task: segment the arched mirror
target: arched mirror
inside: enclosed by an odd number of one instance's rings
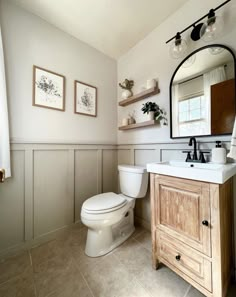
[[[186,58],[181,63],[177,68],[172,77],[170,84],[170,92],[171,138],[179,138],[195,136],[210,136],[232,134],[236,110],[235,81],[235,57],[232,51],[225,46],[216,44],[204,47],[195,51]]]

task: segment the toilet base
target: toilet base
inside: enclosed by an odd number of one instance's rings
[[[128,216],[123,218],[120,222],[112,226],[108,226],[101,229],[101,230],[88,228],[87,238],[85,250],[85,254],[90,257],[97,257],[102,256],[110,252],[114,249],[120,245],[130,237],[135,230],[133,222],[133,211],[129,211]]]

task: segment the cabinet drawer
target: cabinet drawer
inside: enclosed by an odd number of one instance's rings
[[[175,267],[180,271],[179,275],[185,274],[196,282],[203,287],[212,293],[212,263],[206,257],[202,255],[183,243],[179,242],[175,239],[167,235],[160,231],[158,231],[157,234],[158,244],[158,248],[157,252],[158,254],[158,258],[164,263],[171,268]]]

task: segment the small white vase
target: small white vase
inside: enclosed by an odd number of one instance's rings
[[[129,90],[123,90],[121,95],[122,99],[126,99],[132,96],[132,92]]]
[[[149,121],[154,120],[154,111],[150,111],[147,115]]]

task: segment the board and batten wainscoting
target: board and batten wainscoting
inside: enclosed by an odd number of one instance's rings
[[[80,212],[82,204],[85,200],[94,195],[104,192],[112,191],[117,192],[117,146],[106,144],[68,144],[12,143],[11,148],[12,170],[12,178],[8,179],[0,185],[0,259],[11,255],[19,251],[41,243],[54,238],[57,234],[80,220]]]
[[[119,194],[117,164],[144,165],[150,162],[157,162],[178,159],[186,159],[182,151],[190,148],[187,140],[148,144],[82,144],[30,143],[11,143],[12,177],[0,186],[0,259],[12,254],[22,249],[33,246],[54,238],[58,232],[80,221],[80,212],[82,203],[88,198],[99,193],[113,191]],[[145,198],[136,200],[135,215],[135,222],[150,230],[150,195],[149,190]],[[215,145],[215,139],[208,141],[197,139],[200,143],[200,149],[211,150]],[[230,147],[230,141],[228,136],[223,142],[228,150]],[[234,177],[234,192],[236,197],[236,181]],[[234,199],[235,209],[236,211],[236,199]]]

